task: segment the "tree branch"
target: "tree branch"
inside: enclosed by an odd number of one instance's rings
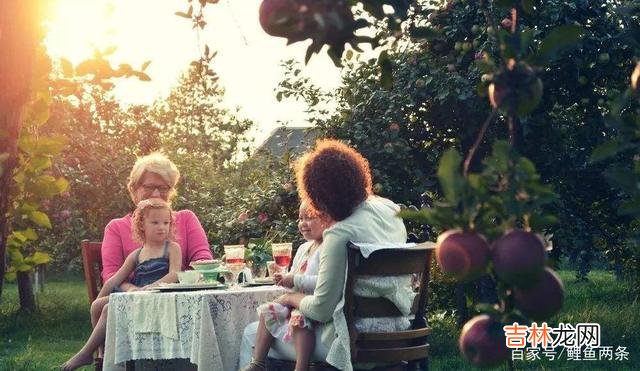
[[[483,124],[473,145],[470,149],[464,162],[464,167],[463,173],[465,177],[468,175],[469,168],[474,155],[483,139],[487,129],[490,123],[492,122],[498,112],[497,108],[492,110],[491,114],[489,115]]]

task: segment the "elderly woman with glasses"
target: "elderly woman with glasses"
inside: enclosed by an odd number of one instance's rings
[[[137,160],[131,171],[127,187],[134,205],[142,200],[150,198],[160,198],[169,202],[175,195],[175,187],[178,182],[180,174],[174,163],[161,153],[152,153]],[[105,228],[101,252],[103,268],[102,277],[104,282],[117,272],[124,262],[125,258],[134,250],[139,247],[132,239],[131,226],[132,222],[131,213],[123,217],[111,220]],[[191,210],[183,210],[175,212],[175,235],[176,241],[180,246],[182,254],[182,269],[187,268],[192,261],[212,259],[212,254],[210,250],[206,235],[196,215]],[[120,285],[120,290],[127,291],[138,289],[133,283],[125,282]]]

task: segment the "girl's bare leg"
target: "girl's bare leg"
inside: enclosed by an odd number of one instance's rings
[[[93,360],[93,352],[104,343],[106,332],[106,325],[108,309],[108,304],[105,304],[100,317],[95,326],[89,338],[80,351],[61,366],[61,369],[67,371],[74,370],[84,365],[92,364]]]
[[[110,297],[106,296],[104,297],[96,298],[91,304],[91,308],[90,310],[92,327],[95,327],[102,313],[103,307],[109,302],[109,298]]]
[[[256,342],[251,363],[242,370],[245,371],[251,371],[266,370],[264,363],[264,361],[272,344],[274,339],[273,337],[266,327],[263,313],[261,314],[259,320],[256,336]]]
[[[294,326],[292,329],[292,334],[296,357],[296,371],[307,371],[309,367],[309,362],[315,346],[315,332],[310,329]]]
[[[96,328],[95,327],[102,313],[103,307],[108,304],[109,300],[108,296],[97,298],[92,302],[90,311],[91,315],[91,319],[92,327]],[[104,351],[102,344],[97,350],[97,357],[102,359]]]

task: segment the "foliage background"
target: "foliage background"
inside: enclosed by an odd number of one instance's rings
[[[65,136],[69,143],[55,167],[54,172],[70,181],[69,190],[43,206],[52,219],[54,229],[38,242],[40,249],[51,253],[52,259],[48,269],[53,272],[72,271],[77,272],[82,269],[79,244],[82,239],[101,240],[104,226],[110,219],[123,216],[133,208],[126,188],[127,177],[136,157],[159,150],[168,155],[181,171],[178,195],[174,202],[174,209],[189,208],[197,214],[207,234],[213,250],[220,254],[222,244],[234,244],[251,238],[262,237],[268,230],[279,231],[282,240],[297,240],[297,195],[290,181],[289,159],[257,158],[248,157],[249,140],[246,135],[253,123],[237,118],[236,112],[222,107],[223,89],[217,86],[213,77],[209,76],[203,82],[192,69],[185,73],[167,98],[148,106],[121,107],[115,100],[108,85],[82,84],[73,96],[54,96],[49,122],[46,126],[47,134]]]
[[[191,209],[199,216],[214,251],[219,252],[222,245],[242,242],[265,235],[267,231],[280,232],[283,240],[297,240],[295,224],[297,199],[290,168],[292,158],[249,157],[247,132],[253,123],[238,119],[235,112],[221,107],[222,88],[216,85],[215,75],[205,75],[204,85],[195,70],[187,71],[169,97],[149,106],[120,107],[110,94],[110,85],[85,84],[71,96],[54,96],[46,134],[67,136],[69,145],[53,172],[70,180],[69,191],[47,206],[55,229],[39,243],[44,250],[53,253],[50,268],[55,271],[80,270],[79,241],[84,238],[100,239],[105,222],[130,211],[131,205],[124,186],[134,157],[161,149],[177,163],[183,175],[174,207]],[[394,75],[392,88],[382,84],[379,62],[346,51],[341,88],[333,92],[322,92],[299,73],[301,66],[286,61],[285,76],[276,93],[279,99],[303,99],[310,105],[308,121],[322,130],[323,136],[343,139],[361,151],[372,163],[376,193],[408,205],[429,207],[441,197],[436,180],[436,164],[444,151],[453,146],[465,153],[471,146],[480,124],[490,111],[485,97],[476,92],[484,77],[476,62],[487,52],[495,53],[495,31],[487,22],[475,1],[450,1],[436,9],[427,1],[419,2],[420,10],[411,13],[404,34],[393,32],[382,23],[376,25],[376,34],[389,45],[386,53]],[[626,7],[637,7],[637,1],[553,0],[524,23],[534,29],[534,45],[545,36],[545,31],[559,25],[574,24],[583,26],[588,32],[579,46],[539,72],[545,85],[542,103],[524,122],[520,151],[534,162],[545,183],[552,185],[560,197],[547,211],[559,218],[559,223],[547,232],[553,236],[553,258],[568,260],[581,280],[594,264],[624,273],[635,260],[626,241],[638,228],[630,217],[616,213],[622,195],[603,178],[603,171],[614,161],[630,161],[629,153],[595,164],[588,160],[595,147],[615,134],[615,129],[605,124],[611,100],[628,86],[628,77],[638,52],[638,44],[630,41],[628,33],[639,21]],[[476,158],[481,159],[489,150],[487,142],[506,137],[506,124],[500,118],[491,126]],[[417,42],[409,37],[411,27],[426,22],[443,36]],[[452,307],[447,285],[432,287],[444,309]],[[409,224],[409,229],[424,239],[434,239],[439,230]]]

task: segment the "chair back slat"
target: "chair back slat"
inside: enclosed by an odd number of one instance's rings
[[[394,248],[378,250],[370,254],[368,258],[364,258],[355,244],[348,244],[348,260],[347,279],[345,291],[345,315],[349,328],[352,362],[394,362],[407,361],[412,362],[426,360],[428,353],[428,345],[425,337],[430,333],[430,328],[426,324],[425,316],[427,292],[432,255],[435,248],[433,243],[427,242],[408,248]],[[367,298],[354,295],[354,288],[358,279],[373,276],[400,276],[413,274],[419,277],[419,286],[411,310],[414,317],[411,328],[403,331],[370,333],[357,331],[355,327],[355,321],[359,318],[402,317],[401,313],[390,300],[382,298]]]
[[[400,332],[395,332],[391,333],[387,332],[377,332],[359,333],[357,340],[360,343],[373,342],[378,341],[401,340],[413,339],[425,337],[431,333],[431,328],[421,328],[419,329],[402,331]]]
[[[413,248],[402,248],[379,250],[373,253],[366,259],[361,256],[357,257],[356,266],[354,272],[357,275],[392,276],[407,274],[421,273],[424,269],[424,260],[429,247],[415,247]]]
[[[392,302],[385,298],[373,298],[357,296],[354,296],[353,300],[354,310],[354,314],[356,318],[367,318],[390,317],[397,317],[403,315]],[[416,294],[409,314],[416,314],[418,309],[420,297]]]
[[[85,281],[87,288],[88,295],[90,304],[95,300],[102,285],[102,280],[101,276],[102,266],[101,252],[102,242],[92,242],[88,240],[81,240],[81,250],[83,261],[83,266]]]
[[[398,362],[410,360],[414,360],[427,358],[429,345],[424,343],[423,345],[407,347],[397,348],[361,349],[358,352],[358,362]]]

